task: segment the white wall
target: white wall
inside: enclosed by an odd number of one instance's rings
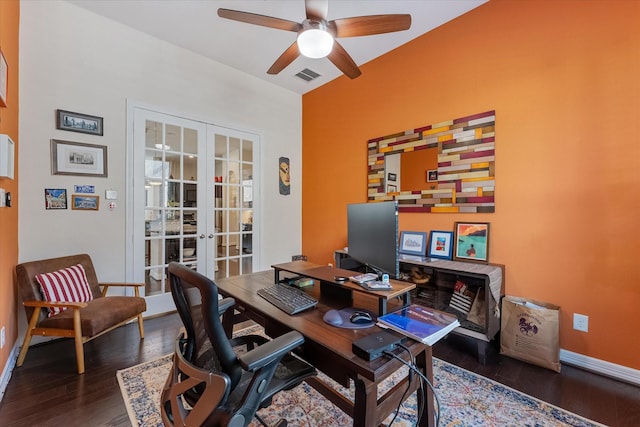
[[[83,252],[91,253],[100,279],[106,281],[124,280],[125,258],[125,202],[128,189],[125,182],[126,126],[126,101],[130,100],[155,106],[164,111],[258,134],[261,138],[261,199],[263,206],[261,229],[260,269],[268,269],[271,264],[286,261],[301,250],[301,96],[285,90],[129,28],[62,1],[33,2],[24,0],[21,4],[20,50],[19,260],[23,261]],[[49,141],[53,138],[108,146],[108,178],[70,177],[51,174]],[[93,184],[101,200],[100,211],[44,210],[44,188],[66,188],[70,199],[74,184]],[[62,109],[104,117],[104,136],[96,136],[55,129],[55,109]],[[291,158],[292,174],[291,195],[283,196],[278,194],[278,159],[281,155]],[[105,189],[118,190],[117,210],[109,211],[104,201]]]

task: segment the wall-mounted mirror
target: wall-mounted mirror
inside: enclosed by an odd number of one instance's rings
[[[368,141],[368,198],[369,202],[397,200],[401,212],[455,212],[486,213],[495,211],[495,110],[375,138]]]

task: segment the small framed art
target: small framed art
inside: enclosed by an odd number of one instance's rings
[[[56,129],[64,130],[83,133],[102,136],[103,134],[103,118],[101,117],[72,112],[58,109],[56,116]]]
[[[51,162],[52,174],[57,175],[71,175],[84,176],[107,177],[107,146],[66,141],[51,139]]]
[[[432,169],[434,170],[427,170],[427,182],[434,182],[438,181],[438,173],[437,169]]]
[[[489,257],[489,235],[490,223],[474,222],[455,222],[455,243],[454,260],[469,261],[483,263],[488,263]]]
[[[0,48],[0,107],[7,107],[8,78],[8,66],[4,54]]]
[[[401,231],[399,250],[400,253],[405,254],[424,256],[425,253],[427,237],[426,232]]]
[[[67,209],[67,193],[66,189],[44,189],[45,199],[45,209],[49,210],[52,209]]]
[[[99,210],[99,196],[77,195],[72,195],[72,210]]]
[[[446,259],[448,260],[452,259],[453,249],[453,238],[454,233],[450,231],[442,231],[432,230],[430,233],[427,257],[432,258]]]

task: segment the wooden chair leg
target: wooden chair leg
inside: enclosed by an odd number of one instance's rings
[[[16,365],[18,367],[22,366],[26,357],[32,337],[31,333],[35,326],[39,317],[40,312],[40,308],[34,308],[31,318],[24,337],[22,346],[17,360]]]
[[[18,367],[22,366],[26,357],[27,352],[29,348],[30,342],[32,337],[31,334],[31,329],[28,329],[25,334],[20,352],[17,360],[16,365]]]
[[[142,339],[144,339],[144,332],[143,319],[142,314],[140,314],[136,317],[138,317],[138,326],[141,340]]]
[[[74,337],[76,354],[77,362],[78,374],[83,374],[85,371],[84,355],[83,346],[83,341],[79,309],[74,309],[73,317],[74,329]]]

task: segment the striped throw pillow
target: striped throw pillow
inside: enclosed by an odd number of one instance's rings
[[[48,273],[37,274],[36,279],[40,286],[42,294],[46,301],[51,302],[87,302],[93,300],[93,295],[86,276],[85,271],[81,264]],[[48,316],[52,317],[66,309],[59,307],[50,307]]]

